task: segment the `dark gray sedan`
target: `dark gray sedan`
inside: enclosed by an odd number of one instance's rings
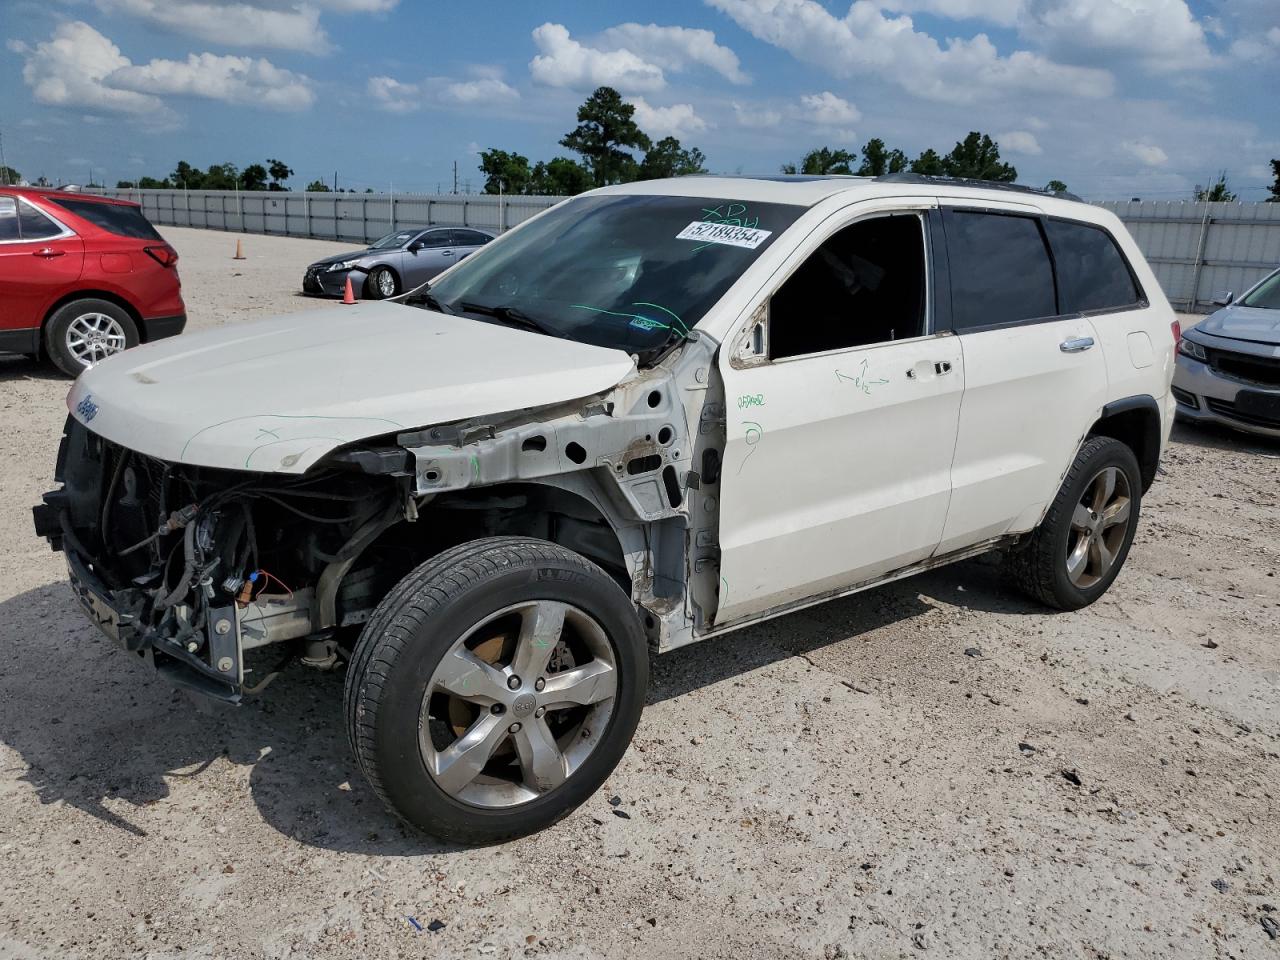
[[[310,265],[304,273],[303,288],[304,293],[327,296],[343,296],[346,279],[350,277],[355,295],[363,299],[383,299],[420,285],[493,239],[494,234],[476,228],[434,227],[403,229],[386,235],[365,249],[331,256]]]
[[[1236,300],[1229,292],[1214,299],[1222,308],[1182,335],[1172,387],[1179,417],[1195,422],[1214,422],[1256,434],[1280,438],[1280,270],[1275,271]]]

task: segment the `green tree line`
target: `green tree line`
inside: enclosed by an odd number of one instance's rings
[[[577,110],[577,126],[560,139],[559,144],[579,156],[581,160],[560,156],[531,165],[528,157],[496,148],[481,151],[479,169],[485,176],[484,192],[491,194],[546,195],[574,195],[599,186],[707,172],[703,153],[698,147],[686,148],[672,135],[655,141],[639,127],[634,118],[635,107],[611,87],[601,86]]]

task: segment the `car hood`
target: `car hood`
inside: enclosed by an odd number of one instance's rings
[[[334,255],[313,262],[310,266],[326,266],[333,263],[354,259],[361,259],[367,257],[375,256],[389,251],[374,251],[367,249],[362,249]]]
[[[233,469],[300,474],[340,445],[393,432],[585,398],[612,388],[635,368],[633,359],[624,352],[393,303],[371,302],[352,307],[312,310],[260,322],[227,326],[163,340],[117,354],[81,373],[67,397],[70,414],[94,432],[125,447],[166,461]]]
[[[1216,312],[1198,324],[1192,329],[1211,335],[1272,345],[1280,345],[1280,310],[1234,305],[1230,305]]]

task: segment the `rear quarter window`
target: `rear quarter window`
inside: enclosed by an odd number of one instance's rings
[[[162,240],[160,235],[136,206],[96,202],[89,200],[75,200],[63,198],[46,198],[51,202],[111,233],[124,237],[149,240]]]
[[[1132,271],[1111,234],[1099,227],[1073,221],[1047,220],[1045,226],[1057,269],[1062,313],[1091,312],[1121,309],[1138,304],[1143,298],[1134,280]]]

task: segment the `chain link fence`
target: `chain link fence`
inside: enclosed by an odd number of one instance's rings
[[[471,226],[502,232],[565,198],[555,197],[472,195],[366,194],[104,189],[96,193],[139,202],[152,223],[367,243],[402,227]],[[1209,310],[1214,294],[1228,290],[1240,293],[1280,265],[1280,203],[1209,203],[1170,201],[1114,201],[1098,204],[1116,214],[1125,223],[1151,265],[1167,297],[1177,309],[1193,313]]]

